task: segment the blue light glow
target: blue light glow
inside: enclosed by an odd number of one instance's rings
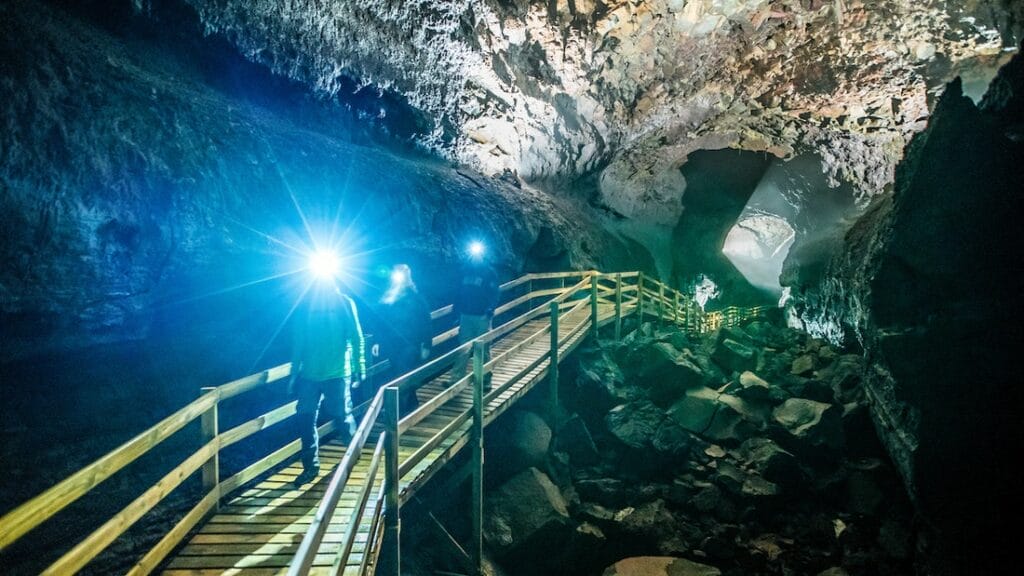
[[[396,267],[391,273],[390,278],[392,286],[403,286],[408,280],[409,276],[407,268],[401,267]]]
[[[479,241],[472,241],[469,245],[468,250],[471,257],[475,259],[479,259],[483,257],[486,251],[486,249],[483,243]]]
[[[337,277],[341,270],[340,259],[336,253],[330,250],[325,250],[321,249],[310,254],[308,264],[308,268],[315,277],[322,280],[331,279]]]

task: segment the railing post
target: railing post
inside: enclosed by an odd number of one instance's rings
[[[385,520],[385,532],[387,537],[393,544],[387,564],[391,565],[392,574],[396,576],[400,575],[400,509],[399,492],[400,488],[399,465],[399,434],[398,430],[399,416],[399,391],[397,386],[389,386],[384,389],[383,404],[386,435],[385,446],[385,491],[386,495]]]
[[[678,326],[679,322],[680,293],[677,289],[673,289],[673,324]]]
[[[558,396],[559,376],[559,368],[560,342],[559,325],[560,307],[557,302],[550,302],[550,339],[549,384],[550,388],[549,397],[549,405],[552,427],[557,428],[558,410],[559,400]]]
[[[216,451],[202,466],[202,479],[203,493],[207,494],[219,488],[219,445]],[[201,430],[202,440],[204,444],[214,440],[219,432],[218,411],[219,399],[201,416]],[[201,389],[201,396],[216,390],[214,387],[205,387]],[[221,496],[217,495],[218,501],[213,510],[219,510],[219,500]]]
[[[614,337],[616,341],[621,339],[622,316],[621,312],[622,302],[622,277],[621,273],[617,273],[616,276],[615,309],[615,316]]]
[[[664,324],[665,322],[665,315],[664,310],[665,306],[665,302],[664,283],[659,281],[659,294],[658,309],[659,323]]]
[[[473,343],[473,415],[472,434],[471,438],[473,467],[471,512],[472,516],[472,541],[470,545],[470,554],[477,574],[483,574],[483,538],[482,534],[483,512],[483,474],[484,452],[483,438],[484,426],[484,406],[483,402],[485,379],[484,363],[485,363],[487,343],[479,340]]]
[[[638,322],[637,326],[638,330],[643,325],[644,303],[644,275],[642,271],[638,273],[637,293],[638,295],[637,310]]]
[[[597,344],[597,330],[601,327],[597,320],[597,271],[590,272],[590,328],[594,334],[594,343]]]

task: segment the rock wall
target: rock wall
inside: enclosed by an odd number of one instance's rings
[[[214,65],[223,56],[172,19],[154,23],[102,3],[74,7],[99,20],[84,20],[48,3],[17,0],[0,3],[0,398],[0,457],[6,472],[0,480],[0,511],[11,509],[195,398],[199,388],[224,382],[287,360],[287,338],[276,338],[306,279],[293,249],[310,243],[302,218],[326,238],[337,220],[345,251],[366,254],[350,270],[367,331],[374,330],[373,304],[391,263],[409,262],[423,291],[433,300],[446,302],[460,252],[470,235],[484,237],[504,276],[552,268],[632,265],[649,257],[603,231],[589,212],[510,180],[494,178],[405,151],[391,152],[383,145],[390,139],[359,119],[359,106],[316,101],[304,86],[283,87],[267,75],[245,79],[252,64],[239,57]],[[37,534],[17,558],[29,561],[18,572],[33,573],[72,536],[87,534],[97,517],[129,502],[149,477],[128,473],[78,510],[46,537]],[[179,461],[184,442],[167,447],[166,462]],[[15,557],[7,555],[0,563],[14,567]]]
[[[510,170],[528,179],[565,179],[599,172],[601,202],[624,216],[671,224],[678,215],[682,184],[677,170],[690,152],[700,149],[733,147],[788,156],[799,149],[820,151],[829,175],[852,181],[866,197],[880,192],[890,181],[906,140],[923,127],[929,109],[929,90],[948,80],[958,69],[990,66],[1004,45],[1015,46],[1020,32],[1021,6],[1002,0],[973,1],[747,0],[724,2],[708,0],[456,0],[440,2],[377,0],[361,2],[213,0],[189,0],[210,30],[230,38],[249,57],[328,93],[337,92],[346,76],[399,93],[434,121],[435,130],[423,143],[490,174]]]
[[[288,271],[293,264],[289,247],[309,246],[304,217],[324,243],[334,220],[348,231],[346,251],[374,251],[376,261],[362,261],[367,276],[374,265],[400,258],[423,262],[421,282],[434,292],[441,292],[468,234],[482,235],[507,275],[557,256],[561,265],[582,267],[623,256],[626,249],[600,229],[586,213],[512,181],[491,178],[419,156],[390,154],[379,146],[363,147],[319,124],[331,118],[299,119],[292,108],[260,107],[210,88],[191,63],[150,43],[114,38],[31,1],[3,5],[3,82],[0,86],[0,209],[4,239],[0,251],[0,295],[5,359],[143,336],[151,329],[159,307]]]
[[[1016,478],[1008,471],[1022,440],[1019,416],[1022,400],[1018,368],[1010,352],[1021,347],[1022,276],[1016,272],[1023,251],[1018,222],[1022,207],[1019,191],[1024,189],[1024,62],[1017,58],[1002,70],[979,108],[962,95],[959,82],[954,82],[940,100],[928,128],[912,142],[899,169],[894,193],[877,201],[846,235],[844,245],[828,266],[821,283],[804,287],[802,317],[809,329],[836,336],[848,331],[861,341],[869,366],[865,376],[877,427],[925,521],[934,527],[935,573],[994,573],[1014,553],[1007,509],[1019,509],[1020,499]]]

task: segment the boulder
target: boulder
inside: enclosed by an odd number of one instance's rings
[[[719,330],[715,341],[719,344],[727,339],[742,343],[748,345],[752,345],[755,343],[755,339],[748,333],[746,327],[733,326],[729,327],[724,327]]]
[[[651,502],[647,502],[635,507],[629,507],[622,510],[615,516],[615,521],[622,532],[639,537],[642,541],[655,542],[667,539],[672,536],[676,519],[666,506],[662,499],[657,499]]]
[[[718,401],[726,405],[742,417],[743,420],[759,428],[763,428],[771,416],[771,407],[769,403],[765,401],[752,401],[730,394],[719,394]]]
[[[515,473],[532,466],[537,467],[544,465],[552,437],[552,431],[541,417],[535,413],[523,410],[513,410],[497,420],[488,432],[489,450],[501,456],[500,461],[494,462],[507,474]]]
[[[742,495],[753,498],[762,498],[775,496],[780,493],[779,486],[757,475],[750,475],[745,479],[741,489]]]
[[[573,529],[569,516],[566,503],[559,490],[544,473],[535,468],[530,468],[512,477],[497,490],[486,497],[485,508],[488,512],[484,521],[484,537],[490,549],[502,556],[520,550],[529,550],[531,554],[538,549],[549,550],[566,541]]]
[[[808,375],[814,371],[816,364],[816,360],[813,354],[808,353],[797,357],[792,361],[790,372],[794,375]]]
[[[609,432],[626,445],[638,449],[643,449],[649,447],[658,429],[665,417],[665,413],[659,408],[647,400],[639,400],[628,404],[620,405],[612,409],[605,417],[605,422]]]
[[[590,502],[584,502],[579,507],[577,511],[577,515],[589,521],[598,522],[607,522],[612,521],[615,515],[614,511],[601,505]]]
[[[599,461],[600,456],[589,430],[582,418],[577,415],[572,415],[562,426],[555,439],[555,450],[566,453],[569,457],[572,465],[577,467],[591,465]]]
[[[817,354],[818,353],[819,366],[828,366],[835,360],[838,355],[836,351],[831,347],[827,345],[819,347]]]
[[[717,345],[712,356],[712,360],[728,372],[742,372],[756,369],[757,363],[757,351],[751,346],[729,338],[725,338]]]
[[[694,495],[691,501],[692,506],[701,512],[709,512],[718,508],[720,505],[722,498],[721,490],[716,485],[707,485]]]
[[[721,576],[721,571],[714,567],[680,558],[660,556],[630,557],[619,561],[604,570],[601,576]]]
[[[665,418],[658,428],[652,440],[653,447],[658,451],[665,454],[675,456],[681,455],[686,453],[693,443],[693,437],[690,432],[684,429],[671,418]]]
[[[649,348],[645,360],[638,370],[638,379],[647,389],[652,402],[661,406],[668,406],[682,395],[687,389],[700,386],[706,380],[703,370],[668,342],[659,342]]]
[[[737,466],[725,460],[718,462],[716,469],[717,473],[713,476],[713,480],[720,486],[733,494],[740,494],[744,483],[747,478],[747,474]]]
[[[617,507],[635,498],[633,489],[621,480],[613,478],[589,478],[576,481],[574,485],[580,496],[584,500],[604,506]]]
[[[860,356],[848,354],[840,356],[826,368],[819,371],[819,377],[828,382],[836,397],[844,404],[855,401],[860,401],[864,395],[860,385],[862,381],[863,368],[863,361]]]
[[[741,411],[747,411],[748,406],[738,398],[717,392],[709,388],[704,387],[690,390],[669,410],[668,415],[683,428],[693,433],[715,441],[740,440],[747,433],[743,426],[744,417]]]
[[[837,448],[842,445],[841,411],[833,405],[802,398],[790,398],[773,410],[773,419],[782,426],[793,436],[813,446],[826,446],[832,448]]]
[[[753,470],[769,481],[783,485],[792,485],[799,481],[802,475],[797,459],[790,453],[781,448],[777,443],[767,438],[751,438],[743,443],[740,447],[740,452],[750,470]]]
[[[603,351],[592,358],[583,358],[580,363],[581,369],[576,379],[577,394],[583,398],[587,398],[587,402],[580,406],[581,411],[585,411],[589,414],[602,414],[615,406],[642,396],[642,392],[638,387],[626,384],[624,375],[617,363],[613,361],[608,354]]]
[[[751,371],[744,371],[738,378],[739,388],[733,393],[738,397],[748,400],[765,401],[769,400],[771,396],[771,388],[770,384]]]
[[[688,390],[683,398],[673,405],[667,414],[685,429],[696,434],[701,434],[707,430],[721,405],[718,401],[719,393],[709,388],[703,388]]]
[[[831,403],[835,401],[835,394],[830,384],[822,379],[798,377],[791,377],[788,390],[793,396],[825,403]]]

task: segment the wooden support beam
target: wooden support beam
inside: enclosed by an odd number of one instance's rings
[[[659,323],[664,325],[665,319],[664,307],[665,303],[665,294],[664,290],[665,286],[662,282],[658,282],[658,309]]]
[[[219,455],[220,449],[218,444],[217,450],[202,467],[202,484],[204,493],[210,493],[215,491],[219,484]],[[218,413],[219,401],[214,403],[200,418],[201,422],[201,437],[204,444],[213,441],[219,434]],[[201,395],[216,390],[216,388],[204,387],[201,391]],[[215,512],[219,507],[219,500],[214,506]]]
[[[637,302],[638,312],[637,316],[638,320],[637,326],[638,330],[642,326],[644,319],[643,320],[644,310],[644,273],[640,271],[638,275],[637,294]]]
[[[386,494],[385,515],[385,530],[386,536],[392,544],[389,562],[393,576],[400,576],[400,507],[399,494],[400,486],[399,463],[399,434],[398,430],[399,416],[399,389],[395,386],[390,386],[384,389],[383,403],[385,426],[385,490]]]
[[[680,294],[677,289],[673,289],[673,324],[678,326],[679,320]]]
[[[591,287],[590,299],[591,299],[591,324],[592,334],[595,342],[597,344],[600,325],[598,319],[598,308],[599,304],[598,299],[598,274],[593,272],[590,279]]]
[[[621,339],[622,318],[622,273],[617,273],[615,279],[616,283],[615,292],[615,313],[614,336],[615,340],[617,341]]]
[[[550,350],[549,379],[549,411],[553,430],[557,428],[557,424],[559,405],[559,396],[558,392],[559,380],[559,315],[560,311],[558,303],[552,302],[550,306]]]
[[[483,508],[484,418],[484,389],[486,376],[484,366],[489,343],[477,340],[474,344],[473,357],[473,372],[474,376],[473,397],[473,424],[471,430],[471,441],[473,465],[473,474],[471,503],[472,527],[470,547],[470,553],[474,567],[478,574],[483,574],[483,539],[482,534]]]

